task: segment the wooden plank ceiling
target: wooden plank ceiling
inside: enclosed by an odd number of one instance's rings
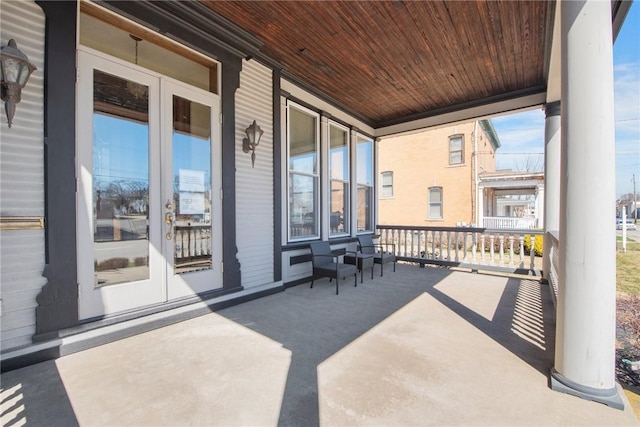
[[[539,93],[545,90],[547,27],[548,15],[553,9],[553,2],[543,1],[433,1],[204,1],[209,8],[263,41],[260,53],[282,64],[284,75],[315,89],[374,127],[397,123],[455,106],[480,104],[493,97],[519,93]]]

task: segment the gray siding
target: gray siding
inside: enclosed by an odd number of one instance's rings
[[[244,61],[240,79],[240,87],[236,93],[236,208],[238,259],[241,265],[242,287],[249,288],[274,282],[274,234],[273,165],[273,131],[272,70],[252,60]],[[251,165],[251,154],[242,152],[242,141],[245,136],[245,130],[255,120],[264,132],[256,151],[255,169]]]
[[[37,68],[22,92],[22,100],[17,106],[12,128],[8,127],[3,105],[0,111],[0,216],[44,216],[44,155],[43,130],[44,37],[45,21],[41,8],[31,1],[5,1],[0,3],[0,42],[4,47],[11,38],[15,39],[17,46]],[[43,230],[6,230],[0,232],[0,275],[2,306],[1,323],[1,346],[3,350],[31,343],[31,338],[35,331],[35,317],[36,297],[47,280],[42,277],[45,262]]]

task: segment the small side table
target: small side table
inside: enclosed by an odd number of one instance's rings
[[[349,264],[356,265],[361,273],[361,283],[363,283],[363,274],[365,268],[371,268],[371,279],[373,279],[374,273],[373,274],[374,264],[374,258],[373,254],[365,254],[359,253],[347,252],[344,256],[344,263]]]

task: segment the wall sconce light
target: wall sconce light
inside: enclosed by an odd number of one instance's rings
[[[263,132],[259,126],[257,125],[255,119],[252,124],[245,130],[247,137],[243,139],[243,152],[247,153],[251,151],[252,169],[255,164],[255,150],[259,143]]]
[[[16,106],[21,101],[21,91],[25,86],[31,74],[37,68],[30,63],[27,56],[18,49],[14,39],[10,39],[7,46],[0,48],[0,70],[1,98],[5,103],[5,109],[9,128],[11,128]]]

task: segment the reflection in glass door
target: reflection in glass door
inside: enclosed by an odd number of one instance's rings
[[[85,52],[79,52],[78,109],[78,227],[77,234],[78,246],[79,314],[81,319],[107,315],[163,302],[166,298],[166,290],[163,284],[160,217],[160,127],[160,79],[117,62]]]
[[[174,236],[175,250],[173,260],[175,273],[180,274],[212,268],[211,233],[211,112],[210,107],[173,95],[173,174],[174,178],[173,195],[175,210]]]
[[[148,87],[142,84],[126,80],[98,70],[94,70],[93,157],[93,184],[92,199],[94,228],[93,248],[95,272],[95,286],[104,286],[149,279],[149,237],[148,232],[149,178],[149,126]]]
[[[219,140],[212,137],[216,124],[212,119],[217,108],[214,102],[217,96],[167,82],[164,86],[164,118],[170,115],[171,119],[165,121],[172,126],[164,130],[166,141],[163,148],[167,173],[165,177],[168,205],[165,205],[165,232],[167,264],[168,298],[173,299],[208,291],[222,286],[221,261],[221,199],[213,197],[213,189],[221,189],[219,157],[212,154],[219,152]]]

